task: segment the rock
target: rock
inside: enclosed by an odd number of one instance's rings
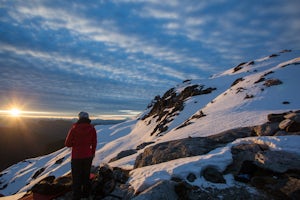
[[[237,181],[248,183],[260,190],[266,192],[270,199],[299,199],[300,183],[300,155],[282,151],[273,151],[269,150],[268,146],[253,143],[249,144],[242,144],[235,146],[233,146],[231,150],[233,159],[233,163],[227,167],[225,173],[232,173]]]
[[[64,160],[65,157],[63,157],[61,158],[57,160],[56,160],[55,164],[61,164]]]
[[[244,161],[243,161],[240,169],[237,175],[234,176],[235,180],[246,183],[250,182],[251,178],[253,177],[255,172],[256,172],[258,167],[255,165],[253,161],[246,160]]]
[[[281,130],[285,130],[288,126],[292,124],[294,122],[290,119],[286,119],[282,121],[281,121],[279,125],[279,127]]]
[[[285,120],[284,115],[288,113],[283,113],[281,114],[268,114],[267,119],[268,117],[268,121],[273,122],[280,122],[284,120],[284,118]]]
[[[235,140],[239,138],[250,137],[250,136],[254,136],[253,132],[253,128],[249,127],[240,127],[242,128],[238,128],[225,131],[215,135],[209,136],[208,137],[208,138],[213,139],[218,142],[224,144],[226,144]]]
[[[134,168],[137,168],[165,162],[176,159],[181,158],[205,154],[214,149],[221,146],[225,145],[220,143],[213,139],[201,137],[197,137],[195,138],[188,138],[177,140],[160,143],[146,148],[143,153],[137,156],[134,166]]]
[[[288,152],[280,151],[260,151],[262,152],[257,152],[255,156],[256,165],[262,168],[278,173],[283,173],[288,171],[289,170],[296,170],[300,171],[300,155],[294,154]]]
[[[112,168],[106,164],[103,164],[98,170],[97,176],[93,182],[92,181],[91,186],[92,190],[91,195],[97,199],[98,198],[102,198],[106,196],[112,192],[115,189],[116,183],[113,172]]]
[[[36,179],[38,176],[44,172],[45,168],[40,168],[40,169],[36,171],[32,177],[32,179]]]
[[[276,199],[290,199],[294,200],[299,199],[300,195],[300,179],[292,176],[288,174],[284,175],[282,175],[276,176],[277,175],[267,176],[256,176],[251,179],[251,185],[256,187],[263,191],[267,192],[272,197]]]
[[[189,173],[186,179],[190,182],[194,182],[196,179],[197,178],[195,174],[193,173]]]
[[[136,150],[140,150],[151,144],[155,143],[156,142],[145,142],[141,144],[136,147]]]
[[[120,159],[131,155],[137,153],[137,150],[133,149],[129,149],[131,150],[120,151],[122,152],[118,153],[118,155],[110,160],[109,163],[112,162],[113,162]]]
[[[294,118],[298,115],[296,113],[292,112],[293,113],[289,113],[283,116],[285,117],[283,118],[287,119],[294,120]]]
[[[241,77],[242,78],[238,78],[231,84],[231,88],[232,87],[240,82],[244,81],[245,80]]]
[[[164,180],[158,182],[154,185],[142,192],[137,196],[131,199],[134,200],[171,200],[175,199],[174,200],[178,199],[178,197],[176,193],[174,188],[175,184],[173,182]]]
[[[284,136],[289,135],[286,131],[282,130],[277,131],[274,135],[275,136]]]
[[[240,185],[242,186],[238,187],[231,187],[223,189],[210,187],[206,188],[199,188],[191,190],[188,192],[188,196],[186,198],[182,198],[182,200],[234,200],[274,200],[274,198],[270,198],[264,191],[258,191],[254,188],[249,189],[249,185],[248,187]]]
[[[269,149],[270,148],[266,145],[251,143],[249,144],[240,144],[232,147],[231,150],[233,160],[232,164],[228,166],[224,173],[231,173],[234,175],[236,175],[240,173],[244,174],[246,172],[241,172],[242,167],[244,162],[247,161],[252,161],[252,163],[255,159],[255,155],[257,152],[264,151]]]
[[[31,191],[34,193],[48,195],[54,195],[60,193],[64,191],[67,191],[71,189],[72,182],[72,178],[70,174],[69,175],[57,178],[56,180],[54,176],[47,177],[36,184],[31,188]]]
[[[254,127],[254,132],[255,132],[257,136],[271,136],[275,134],[279,129],[278,126],[278,122],[268,122],[261,125],[257,126]]]
[[[176,184],[174,189],[180,200],[189,199],[189,195],[193,189],[193,187],[185,181],[181,181]]]
[[[245,62],[243,62],[239,64],[235,67],[234,66],[233,73],[234,73],[242,69],[243,67],[242,66],[247,63]]]
[[[283,82],[278,79],[268,79],[268,81],[267,79],[263,85],[266,85],[264,86],[269,87],[282,84]]]
[[[294,122],[287,126],[286,129],[287,132],[300,132],[300,123],[298,123],[294,121]]]
[[[201,171],[201,175],[208,181],[214,183],[226,183],[226,181],[223,177],[222,173],[218,171],[215,167],[211,166],[209,166],[207,167]]]
[[[157,118],[156,120],[157,124],[153,131],[149,134],[152,136],[153,135],[159,136],[168,130],[168,123],[174,120],[174,116],[184,109],[184,103],[187,98],[194,96],[208,94],[216,90],[216,88],[210,87],[207,88],[203,85],[194,84],[196,85],[190,85],[186,87],[179,93],[175,92],[175,88],[172,88],[165,93],[162,97],[156,96],[152,103],[147,107],[150,109],[149,113],[143,116],[142,121],[150,117]]]
[[[116,181],[124,184],[126,183],[129,177],[129,171],[118,167],[114,167],[113,170],[113,176]]]
[[[294,120],[296,123],[300,123],[300,116],[298,114],[294,119]]]

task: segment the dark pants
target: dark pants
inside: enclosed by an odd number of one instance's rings
[[[72,159],[71,164],[72,173],[73,185],[73,199],[79,199],[82,197],[88,197],[90,188],[90,181],[89,179],[92,161],[93,158],[85,158],[81,159]]]

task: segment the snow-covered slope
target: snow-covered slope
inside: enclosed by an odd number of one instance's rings
[[[298,88],[300,84],[300,51],[283,51],[276,54],[259,59],[242,63],[237,66],[222,73],[215,75],[208,79],[196,80],[187,80],[166,92],[162,97],[156,97],[148,107],[137,119],[114,125],[96,126],[98,137],[98,143],[96,155],[93,162],[95,166],[108,162],[123,150],[136,149],[138,145],[148,142],[155,144],[182,138],[214,135],[223,131],[239,127],[259,125],[266,122],[268,114],[300,109],[300,96]],[[216,149],[206,155],[184,158],[155,165],[140,168],[132,170],[129,182],[137,191],[141,191],[163,178],[169,180],[172,175],[183,176],[197,168],[213,163],[223,170],[231,161],[230,146],[252,140],[258,140],[263,143],[269,144],[273,149],[279,148],[296,153],[300,153],[299,136],[286,136],[270,138],[250,138],[237,140],[224,147]],[[42,179],[50,175],[58,177],[70,173],[70,149],[64,148],[51,154],[36,158],[29,159],[16,164],[1,172],[0,179],[0,194],[9,195],[26,191]],[[132,169],[136,158],[145,149],[140,149],[134,154],[110,163],[110,165],[128,169]],[[192,184],[205,187],[213,185],[200,178]],[[226,177],[227,183],[221,187],[228,187],[234,184],[233,177]]]

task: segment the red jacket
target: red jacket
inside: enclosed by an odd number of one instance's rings
[[[68,147],[72,147],[72,159],[76,159],[93,157],[95,153],[97,142],[96,130],[95,130],[94,126],[88,123],[75,123],[69,131],[67,137],[65,141],[65,145]]]

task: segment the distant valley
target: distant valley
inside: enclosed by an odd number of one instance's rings
[[[0,118],[0,171],[16,163],[25,159],[40,156],[51,153],[64,147],[64,141],[68,131],[70,127],[71,127],[75,120],[51,119],[42,119],[20,118]],[[113,124],[118,123],[123,121],[121,120],[96,120],[92,122],[96,125],[105,124]]]

